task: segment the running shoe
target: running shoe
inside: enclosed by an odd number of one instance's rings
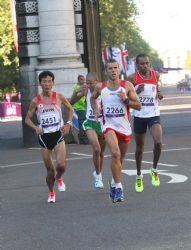
[[[143,176],[138,176],[136,177],[135,188],[136,192],[143,192],[144,187],[143,184]]]
[[[112,201],[113,202],[114,202],[115,194],[115,187],[113,186],[112,185],[110,180],[108,183],[109,184],[110,194],[110,198]]]
[[[157,170],[152,170],[154,169],[150,168],[150,172],[152,180],[152,185],[156,187],[160,186],[160,181]]]
[[[103,189],[104,187],[101,174],[99,175],[98,176],[94,170],[93,174],[94,178],[94,187],[97,189]]]
[[[66,187],[63,179],[61,178],[57,178],[59,179],[56,179],[58,187],[58,191],[62,192],[66,190]]]
[[[115,188],[115,193],[113,201],[113,203],[119,202],[123,202],[124,200],[123,192],[122,188]]]
[[[55,192],[49,192],[48,201],[48,203],[55,203]]]

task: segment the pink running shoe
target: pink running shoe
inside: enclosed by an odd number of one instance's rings
[[[61,177],[60,179],[56,179],[58,187],[58,189],[61,193],[62,192],[66,190],[66,187],[63,179]]]
[[[55,203],[55,192],[49,192],[48,201],[48,203]]]

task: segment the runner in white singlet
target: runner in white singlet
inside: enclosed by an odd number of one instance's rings
[[[103,153],[105,149],[105,142],[103,139],[101,128],[100,121],[95,120],[95,118],[90,101],[91,96],[98,81],[98,79],[96,73],[92,72],[91,72],[87,74],[86,79],[86,83],[88,88],[83,93],[86,97],[87,106],[86,119],[83,123],[83,128],[85,132],[92,147],[93,153],[93,161],[95,169],[93,173],[94,181],[94,187],[97,188],[102,188],[104,187],[102,179],[103,154]],[[99,97],[98,97],[97,102],[99,109],[100,107],[101,98]],[[99,120],[101,119],[101,115],[100,114]]]
[[[123,193],[123,188],[121,182],[121,176],[122,162],[128,149],[128,147],[131,137],[131,128],[129,118],[129,108],[140,110],[141,106],[140,102],[132,83],[125,81],[121,81],[119,77],[120,76],[120,72],[118,63],[114,60],[109,60],[106,64],[106,71],[108,78],[108,82],[98,83],[92,95],[91,100],[92,107],[94,111],[94,115],[98,117],[100,114],[97,104],[96,100],[101,94],[101,111],[103,116],[102,121],[102,131],[104,135],[105,140],[109,148],[111,155],[111,166],[112,178],[110,188],[110,197],[113,203],[120,202],[124,200]]]

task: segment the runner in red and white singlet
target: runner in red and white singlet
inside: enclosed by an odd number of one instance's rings
[[[33,99],[31,103],[25,119],[25,123],[33,129],[34,129],[39,138],[39,143],[41,147],[41,152],[44,163],[47,170],[47,175],[46,180],[48,187],[49,191],[48,202],[55,202],[54,182],[57,181],[59,191],[65,191],[65,185],[62,177],[65,171],[66,159],[66,152],[64,139],[64,135],[67,135],[69,132],[73,115],[73,108],[65,97],[61,94],[52,91],[53,86],[54,82],[54,74],[49,71],[42,71],[39,76],[39,83],[42,89],[42,93],[37,96]],[[63,123],[61,105],[68,109],[68,120],[66,124]],[[53,163],[52,154],[52,150],[54,150],[56,158],[56,172]],[[33,123],[32,118],[36,111],[38,123],[37,125]]]
[[[159,90],[158,83],[159,77],[159,73],[155,71],[150,69],[150,63],[148,55],[144,54],[139,54],[136,59],[136,63],[137,71],[132,75],[128,77],[128,80],[134,84],[135,88],[140,100],[142,107],[140,111],[134,110],[134,132],[136,144],[136,150],[135,157],[136,161],[137,175],[135,185],[135,190],[138,192],[142,192],[144,188],[143,185],[143,177],[141,173],[141,166],[143,155],[145,140],[145,135],[148,127],[149,128],[154,142],[153,155],[153,166],[150,168],[153,186],[160,186],[160,181],[158,176],[157,167],[158,161],[161,153],[162,145],[162,128],[160,124],[160,119],[159,102],[163,97]]]

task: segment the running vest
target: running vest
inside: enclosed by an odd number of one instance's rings
[[[101,107],[103,116],[101,125],[102,127],[102,132],[103,132],[108,128],[110,128],[121,133],[125,135],[131,135],[132,133],[130,121],[129,116],[130,118],[129,109],[122,101],[121,99],[118,95],[118,92],[122,91],[122,93],[126,91],[125,87],[126,83],[124,80],[120,82],[120,87],[116,90],[110,90],[107,86],[107,82],[103,82],[101,88]]]
[[[144,84],[144,91],[138,94],[142,106],[140,111],[134,110],[133,113],[135,117],[146,118],[150,117],[159,116],[160,114],[158,101],[157,94],[157,89],[158,81],[156,76],[156,72],[153,70],[151,70],[150,73],[151,73],[151,77],[148,79],[144,79],[139,72],[136,72],[135,75],[135,80],[134,84],[136,91],[137,89],[139,84]]]
[[[95,120],[95,116],[94,116],[90,100],[91,96],[91,92],[88,88],[87,97],[86,95],[87,108],[86,115],[86,119],[91,120]],[[97,99],[98,110],[100,114],[101,113],[100,109],[101,103],[101,98],[100,95]],[[98,116],[100,117],[103,115]]]
[[[61,108],[58,104],[56,98],[56,92],[52,92],[51,103],[43,103],[43,100],[41,96],[39,95],[35,98],[37,98],[37,104],[38,102],[36,113],[39,124],[39,128],[40,126],[42,128],[44,133],[52,133],[60,130],[60,129],[63,125],[62,112]]]

